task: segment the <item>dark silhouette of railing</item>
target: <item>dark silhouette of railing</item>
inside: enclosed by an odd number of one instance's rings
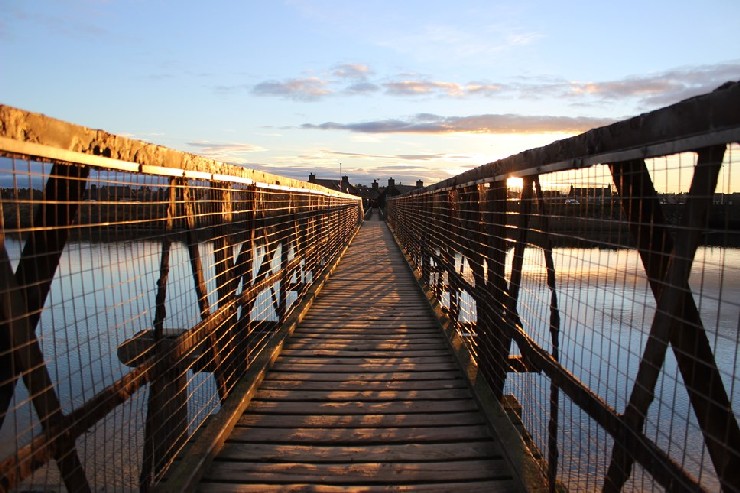
[[[303,182],[251,171],[0,105],[0,182],[3,225],[0,249],[2,328],[0,332],[0,422],[3,426],[3,460],[0,464],[0,490],[62,484],[69,491],[89,491],[95,488],[147,489],[160,481],[186,442],[228,398],[241,378],[272,357],[274,335],[292,323],[313,288],[352,237],[363,217],[361,200]]]
[[[494,399],[511,412],[513,422],[524,424],[531,449],[546,451],[538,457],[551,488],[621,490],[629,480],[630,489],[649,489],[656,485],[672,490],[721,489],[740,492],[739,374],[740,310],[737,296],[740,201],[737,176],[740,157],[740,83],[729,83],[713,93],[483,166],[411,194],[388,200],[388,222],[432,301],[445,311],[449,329],[468,348]]]

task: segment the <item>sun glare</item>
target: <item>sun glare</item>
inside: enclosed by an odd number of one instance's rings
[[[510,189],[521,189],[523,186],[523,178],[511,177],[507,179],[507,187]]]

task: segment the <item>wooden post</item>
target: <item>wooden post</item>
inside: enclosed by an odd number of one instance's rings
[[[182,182],[182,199],[187,227],[186,231],[188,251],[197,299],[202,321],[210,316],[210,309],[202,263],[200,256],[196,228],[196,217],[194,209],[194,199],[191,195],[191,191],[186,182]],[[227,380],[222,363],[222,357],[219,351],[218,339],[214,329],[209,329],[208,334],[208,346],[207,350],[210,354],[219,395],[222,402],[228,396],[228,389]]]
[[[505,275],[507,250],[507,222],[508,194],[507,181],[491,182],[485,193],[483,209],[485,227],[486,249],[484,256],[487,260],[486,276],[484,294],[480,298],[486,301],[478,306],[478,335],[482,350],[483,359],[481,367],[490,384],[495,397],[501,402],[508,366],[507,361],[509,356],[512,336],[505,319],[505,308],[507,296],[507,287]]]
[[[457,243],[459,236],[457,224],[457,216],[456,212],[459,206],[458,201],[458,190],[451,190],[446,193],[445,225],[453,241],[448,240],[443,251],[443,264],[448,276],[447,285],[450,299],[449,316],[455,325],[458,326],[460,309],[459,302],[459,291],[461,288],[457,281],[455,262],[455,257],[456,251],[454,247]]]
[[[284,321],[287,311],[287,291],[289,279],[288,268],[287,270],[289,249],[293,240],[291,232],[292,227],[293,211],[292,194],[282,194],[278,205],[281,209],[279,231],[277,242],[281,246],[280,269],[281,274],[279,302],[277,312],[279,322]]]
[[[235,276],[234,268],[233,245],[231,237],[233,222],[233,209],[231,184],[212,181],[211,189],[218,214],[214,216],[214,256],[216,287],[218,298],[217,304],[218,308],[231,306],[231,313],[226,322],[215,330],[218,351],[222,356],[225,384],[228,392],[240,376],[240,371],[243,367],[238,360],[239,355],[236,344],[237,320],[237,308],[234,303],[236,294],[236,286],[233,281]]]
[[[430,258],[431,254],[429,242],[431,241],[431,229],[433,225],[433,211],[431,207],[432,202],[431,198],[431,194],[425,194],[418,197],[420,204],[420,208],[424,215],[424,220],[418,219],[422,229],[421,233],[420,252],[421,259],[420,263],[421,277],[423,283],[428,286],[430,283]]]
[[[443,222],[443,207],[446,196],[445,192],[433,194],[433,214],[432,219],[433,229],[431,233],[431,244],[432,256],[434,257],[435,281],[433,288],[436,298],[441,302],[442,294],[444,290],[443,281],[444,266],[443,261],[444,256],[443,252],[445,247],[443,243],[443,232],[445,229]]]
[[[164,234],[162,238],[162,250],[160,264],[160,276],[157,283],[155,318],[153,322],[155,364],[149,389],[142,466],[140,474],[140,489],[144,491],[148,490],[157,474],[170,462],[180,447],[187,439],[188,410],[187,405],[187,366],[171,359],[170,355],[172,343],[164,338],[164,324],[166,317],[166,300],[171,241],[177,206],[177,179],[171,178],[169,186],[169,203]]]
[[[560,316],[556,288],[556,277],[553,254],[553,248],[550,233],[549,218],[543,192],[539,180],[539,176],[534,176],[534,182],[537,202],[541,220],[541,226],[544,237],[542,247],[545,260],[547,277],[547,284],[551,294],[550,309],[550,315],[551,353],[554,361],[559,362],[559,348]],[[556,489],[559,454],[557,443],[557,439],[559,408],[559,388],[551,379],[550,386],[550,414],[548,426],[548,483],[550,492],[554,493]]]
[[[243,234],[244,240],[234,265],[235,275],[234,291],[238,289],[240,283],[244,291],[252,285],[253,277],[254,251],[256,247],[257,191],[256,185],[250,185],[244,190],[245,198],[244,202],[245,214],[244,226],[245,230]],[[236,329],[236,351],[238,361],[241,365],[239,372],[245,371],[249,365],[248,339],[251,328],[250,314],[252,305],[248,301],[239,303],[239,311]]]

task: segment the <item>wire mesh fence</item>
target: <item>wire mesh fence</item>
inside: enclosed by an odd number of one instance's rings
[[[0,195],[2,243],[0,250],[0,309],[3,313],[0,339],[0,489],[86,491],[147,489],[161,480],[191,437],[221,406],[238,381],[266,348],[270,339],[352,237],[363,216],[359,199],[280,177],[272,177],[119,138],[111,145],[87,151],[104,157],[66,151],[63,145],[30,144],[37,129],[53,141],[60,134],[84,140],[91,132],[96,140],[115,137],[55,121],[57,136],[19,111],[2,107],[4,137],[0,141]],[[27,139],[8,139],[19,115],[23,116]],[[151,150],[125,157],[127,144]]]
[[[421,280],[445,310],[510,419],[524,430],[524,440],[552,490],[713,490],[740,491],[740,170],[739,121],[731,109],[720,117],[713,109],[726,104],[738,108],[738,84],[642,117],[485,166],[413,194],[388,200],[388,222]]]

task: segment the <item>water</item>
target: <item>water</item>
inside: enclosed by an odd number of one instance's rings
[[[560,357],[561,364],[619,412],[623,412],[635,379],[656,306],[637,251],[631,250],[574,249],[555,249],[554,254],[558,300],[561,312]],[[740,373],[740,249],[702,247],[698,250],[689,282],[736,417],[740,409],[740,391],[737,378]],[[670,347],[656,389],[656,398],[650,407],[646,421],[645,433],[683,467],[699,478],[703,485],[711,490],[719,489],[710,459],[703,445],[703,438],[690,404],[673,353]],[[611,455],[612,439],[561,393],[559,426],[560,474],[572,489],[599,490]],[[544,261],[541,251],[529,249],[526,253],[519,310],[525,329],[543,348],[550,349],[549,318],[550,293],[546,285]],[[525,408],[524,421],[541,450],[546,454],[547,422],[549,415],[549,384],[544,377],[534,374],[509,374],[506,391],[516,395]],[[641,469],[637,467],[626,490],[642,490],[653,486]]]
[[[69,412],[131,370],[118,361],[116,347],[139,331],[152,328],[161,249],[159,242],[135,241],[111,243],[71,242],[65,250],[40,322],[38,335],[65,412]],[[656,306],[636,251],[562,248],[554,250],[561,315],[561,363],[621,413],[630,392]],[[740,249],[700,247],[690,283],[736,415],[740,409],[739,369]],[[91,483],[108,490],[137,490],[148,390],[142,389],[76,442]],[[712,490],[718,486],[670,349],[658,385],[658,396],[650,409],[645,432],[687,469],[697,474],[702,466],[701,484]],[[611,439],[561,394],[559,433],[561,459],[560,475],[573,489],[598,490],[611,453]],[[527,250],[519,309],[525,328],[540,345],[549,349],[549,295],[545,282],[544,260],[540,251]],[[167,303],[166,328],[188,328],[200,321],[186,247],[178,243],[172,244]],[[549,387],[548,380],[537,374],[509,374],[506,391],[516,395],[525,408],[524,421],[541,451],[546,452]],[[40,430],[23,385],[19,383],[13,405],[16,413],[8,417],[0,432],[0,455],[4,457]],[[191,400],[191,429],[219,408],[211,374],[190,374],[188,389]],[[200,244],[211,307],[216,303],[212,243]],[[268,290],[262,293],[253,318],[275,319]],[[55,466],[44,469],[33,478],[34,485],[58,483]],[[260,249],[255,252],[259,261],[269,262],[274,272],[279,268],[280,249],[269,254]],[[638,469],[627,489],[640,489],[651,486]],[[22,245],[10,240],[5,244],[15,268]],[[475,321],[475,308],[468,296],[461,318]],[[305,272],[304,281],[311,282],[311,272]]]
[[[161,242],[131,241],[110,243],[70,242],[65,248],[38,326],[37,335],[64,412],[69,413],[130,371],[117,357],[117,347],[140,331],[152,329],[156,306],[155,301],[160,266]],[[76,441],[88,478],[92,484],[107,489],[138,490],[138,480],[141,461],[148,390],[146,386]],[[190,328],[200,321],[187,247],[180,243],[173,243],[170,252],[170,268],[167,291],[165,328]],[[0,458],[4,458],[41,431],[24,385],[19,383],[8,415],[0,432]],[[190,427],[192,431],[220,407],[212,374],[190,372],[188,376]],[[212,243],[203,243],[199,245],[210,306],[215,308],[217,299]],[[252,315],[252,320],[277,320],[269,289],[260,293]],[[37,472],[32,479],[23,484],[26,489],[59,484],[57,468],[52,465]],[[255,250],[255,275],[262,262],[269,262],[272,273],[279,271],[281,250],[281,245],[268,254],[262,246]],[[20,257],[21,242],[9,240],[5,243],[14,270]],[[312,282],[312,273],[301,270],[302,282]],[[297,293],[289,292],[288,304],[295,302]],[[272,286],[277,295],[281,286],[279,281]],[[292,248],[287,258],[294,258]]]

